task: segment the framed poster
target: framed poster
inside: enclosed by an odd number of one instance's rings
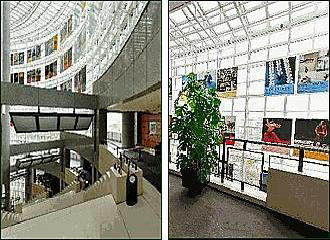
[[[36,77],[35,70],[36,69],[32,70],[32,82],[36,82]]]
[[[50,77],[50,65],[46,65],[45,68],[45,79],[49,79]]]
[[[296,119],[295,126],[294,142],[295,144],[311,146],[327,147],[329,146],[328,125],[329,121],[326,119]]]
[[[14,73],[14,83],[19,83],[19,77],[18,73]]]
[[[265,118],[263,119],[262,140],[264,142],[275,143],[289,145],[291,144],[292,124],[292,119],[276,118]],[[269,146],[265,145],[261,147],[263,151],[267,151],[279,153],[285,155],[289,155],[290,149],[284,147],[276,146]]]
[[[53,48],[53,52],[54,51],[58,49],[58,34],[56,34],[53,38],[53,46],[52,44]]]
[[[35,61],[36,59],[36,49],[34,48],[32,48],[32,61]]]
[[[296,119],[295,125],[294,144],[311,147],[329,148],[329,137],[328,133],[329,123],[328,119]],[[315,151],[310,151],[304,150],[304,157],[307,158],[325,161],[329,161],[329,154],[325,152]],[[299,149],[292,149],[292,156],[299,156]]]
[[[27,50],[27,63],[30,63],[32,60],[32,49],[28,49],[30,50]]]
[[[19,58],[18,53],[15,53],[14,56],[14,65],[18,65],[19,61]]]
[[[38,68],[35,70],[36,78],[36,82],[39,82],[41,79],[41,70],[42,69]]]
[[[32,71],[28,71],[27,74],[27,83],[31,83],[32,81]]]
[[[302,93],[327,92],[329,84],[329,49],[320,51],[300,56],[299,63],[298,82],[297,93]]]
[[[263,120],[262,141],[267,142],[273,143],[284,144],[288,145],[291,143],[292,123],[292,119],[276,118],[264,118]]]
[[[24,52],[20,52],[22,53],[19,53],[19,64],[24,64]]]
[[[36,47],[36,60],[39,60],[41,56],[41,47],[42,46],[38,45]]]
[[[234,97],[236,96],[237,88],[237,73],[238,69],[237,67],[233,67],[233,68],[222,69],[218,69],[217,72],[217,89],[219,97]]]
[[[229,139],[235,139],[235,128],[236,116],[225,116],[221,118],[222,124],[222,130],[221,132],[223,137],[228,138],[230,138],[226,140],[226,145],[233,145],[236,143],[233,141]]]
[[[295,67],[296,57],[290,57],[288,58],[280,59],[266,62],[265,85],[265,91],[264,95],[267,96],[287,94],[293,94],[294,92],[295,71]]]
[[[19,84],[24,84],[24,72],[20,72],[19,75]]]
[[[214,71],[207,71],[205,75],[204,76],[204,80],[203,78],[205,86],[209,89],[216,89],[216,70],[212,70]]]

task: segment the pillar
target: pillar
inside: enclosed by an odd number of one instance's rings
[[[32,169],[29,168],[25,171],[27,171],[27,175],[25,177],[25,202],[27,202],[31,199],[32,191]]]
[[[10,140],[9,117],[9,106],[5,106],[1,105],[1,133],[0,131],[1,139],[1,192],[3,192],[3,184],[5,189],[5,209],[10,210],[10,159],[9,148]],[[1,1],[1,17],[0,21],[1,27],[1,66],[0,75],[1,81],[10,82],[10,1]]]
[[[70,168],[71,155],[70,154],[70,149],[64,148],[64,164],[65,168]]]
[[[134,147],[134,125],[135,119],[134,112],[124,112],[126,113],[122,113],[122,147],[125,148],[129,148]]]

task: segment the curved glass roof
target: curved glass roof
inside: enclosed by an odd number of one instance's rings
[[[66,1],[11,1],[10,4],[10,32],[11,44],[15,44],[26,42],[31,42],[47,36],[59,29],[62,25],[67,16],[77,5],[81,6],[80,2]]]

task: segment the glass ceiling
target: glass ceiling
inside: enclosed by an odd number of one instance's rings
[[[303,15],[298,17],[306,17],[311,13],[315,11],[316,7],[321,2],[312,1],[255,1],[177,1],[170,3],[169,26],[169,45],[172,58],[181,57],[187,54],[194,53],[219,47],[239,41],[245,40],[250,41],[253,37],[262,35],[269,30],[273,23],[277,22],[282,27],[289,23],[289,16],[294,17],[294,12],[305,10]]]
[[[41,38],[45,37],[49,35],[61,27],[67,16],[77,5],[81,7],[81,3],[76,1],[10,1],[10,32],[11,44],[17,44],[27,42],[32,42]]]

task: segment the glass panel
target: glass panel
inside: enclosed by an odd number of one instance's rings
[[[18,132],[23,132],[36,131],[36,120],[34,116],[13,116],[12,118],[17,131]]]
[[[60,130],[64,130],[68,129],[69,130],[73,130],[74,128],[76,117],[60,117]]]
[[[80,117],[79,116],[78,121],[76,128],[77,130],[80,129],[88,129],[90,124],[91,124],[92,118],[93,117]]]
[[[43,117],[39,116],[39,122],[40,130],[57,130],[57,116],[53,117],[49,116],[47,117]]]

